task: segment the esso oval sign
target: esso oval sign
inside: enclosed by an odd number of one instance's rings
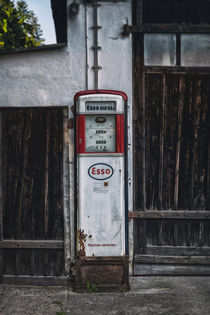
[[[113,175],[114,171],[112,167],[110,165],[103,163],[97,163],[92,165],[91,165],[88,170],[88,175],[92,178],[96,180],[105,180],[109,178]]]

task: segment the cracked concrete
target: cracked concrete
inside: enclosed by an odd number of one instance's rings
[[[72,315],[83,314],[88,315],[97,314],[108,315],[139,314],[143,315],[160,314],[171,314],[175,315],[182,314],[199,315],[197,314],[210,315],[210,277],[139,277],[130,279],[131,291],[124,293],[112,293],[80,294],[72,292],[67,287],[47,287],[25,286],[12,286],[0,285],[0,315],[14,315],[18,314],[35,315]]]

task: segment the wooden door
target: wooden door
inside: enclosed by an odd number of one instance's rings
[[[171,69],[170,71],[160,72],[147,71],[144,78],[145,98],[145,103],[136,103],[140,105],[135,110],[134,120],[135,134],[135,198],[134,229],[135,275],[180,274],[204,275],[210,274],[210,75],[206,73],[187,74]]]
[[[210,19],[207,13],[210,8],[210,2],[202,0],[133,0],[133,26],[126,25],[124,31],[133,33],[134,49],[134,175],[134,211],[129,214],[134,221],[134,274],[138,275],[179,274],[203,275],[210,274],[210,57]]]
[[[19,283],[58,284],[63,283],[64,277],[63,214],[63,108],[35,108],[33,109],[0,109],[0,116],[0,145],[1,149],[0,156],[0,224],[1,230],[0,237],[0,265],[1,283]]]

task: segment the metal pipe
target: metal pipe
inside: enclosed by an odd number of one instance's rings
[[[98,7],[101,5],[96,2],[94,2],[93,5],[93,26],[92,28],[94,32],[94,44],[92,48],[94,49],[94,66],[92,67],[94,71],[94,87],[97,91],[98,87],[98,71],[103,68],[99,66],[98,61],[98,50],[102,48],[98,45],[98,30],[102,27],[98,26]]]
[[[85,2],[85,39],[86,43],[85,41],[86,47],[86,90],[88,90],[89,86],[88,75],[89,65],[88,63],[89,59],[88,44],[88,14],[87,9],[88,11],[87,6]]]

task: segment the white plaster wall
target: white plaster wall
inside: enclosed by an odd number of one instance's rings
[[[68,105],[70,101],[70,96],[69,87],[72,86],[72,73],[70,65],[69,53],[65,47],[64,49],[51,51],[42,51],[22,53],[4,55],[0,55],[0,106],[43,106]]]
[[[123,26],[127,21],[131,24],[131,0],[120,2],[100,2],[100,5],[98,9],[98,25],[102,27],[98,32],[98,43],[101,48],[98,53],[99,65],[103,68],[98,72],[99,80],[99,89],[112,89],[121,90],[127,93],[127,94],[131,103],[132,98],[132,45],[131,36],[126,37],[122,36]],[[80,5],[79,14],[73,18],[69,18],[68,46],[69,46],[71,69],[74,74],[74,79],[78,89],[73,91],[75,92],[82,89],[94,89],[94,72],[92,68],[94,64],[94,51],[91,47],[94,45],[93,34],[93,6],[91,5],[83,6],[85,5]],[[86,80],[86,70],[88,77],[88,83]],[[85,28],[86,20],[87,22],[87,32]]]

